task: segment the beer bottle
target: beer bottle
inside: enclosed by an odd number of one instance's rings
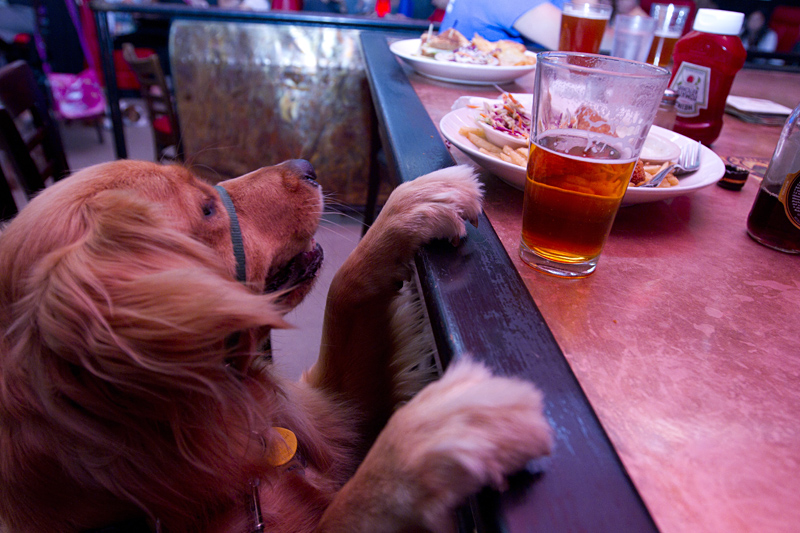
[[[800,253],[800,104],[794,110],[785,124],[773,155],[747,220],[747,227],[749,235],[758,242],[775,249],[789,253]]]

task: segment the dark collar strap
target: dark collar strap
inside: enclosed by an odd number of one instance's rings
[[[232,201],[226,190],[221,186],[217,185],[215,188],[219,193],[221,200],[227,211],[230,219],[230,228],[234,254],[236,262],[236,274],[237,280],[243,283],[246,281],[246,266],[242,235],[235,209]]]

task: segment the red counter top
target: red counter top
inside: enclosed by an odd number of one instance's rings
[[[713,185],[690,196],[621,208],[595,274],[583,280],[563,280],[531,270],[518,257],[522,194],[486,171],[481,172],[487,191],[485,212],[545,318],[660,529],[666,533],[681,532],[797,531],[800,521],[800,349],[800,258],[762,247],[747,236],[744,224],[758,188],[759,179],[752,174],[742,191],[732,192]],[[777,142],[780,127],[756,126],[727,115],[721,136],[711,148],[723,158],[748,163],[761,173]],[[800,102],[800,74],[745,70],[738,74],[731,94],[769,98],[792,108]],[[497,89],[453,84],[426,79],[409,71],[410,81],[436,125],[459,95],[496,96]],[[502,88],[514,92],[530,91],[533,79],[529,76]],[[472,162],[454,147],[450,151],[458,162]]]

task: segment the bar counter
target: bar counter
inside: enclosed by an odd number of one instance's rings
[[[756,243],[746,233],[745,222],[764,171],[782,128],[752,125],[726,114],[721,137],[710,147],[725,160],[746,165],[754,170],[739,193],[712,186],[685,197],[624,207],[620,210],[595,273],[586,279],[565,280],[540,273],[523,264],[518,254],[521,225],[522,193],[484,170],[480,173],[486,189],[485,213],[553,333],[659,529],[665,532],[797,531],[800,520],[800,348],[800,257],[774,251]],[[800,101],[800,75],[747,69],[737,75],[731,94],[769,98],[793,109]],[[471,87],[427,79],[404,67],[413,88],[436,125],[460,95],[496,97],[499,91],[491,87]],[[511,92],[531,92],[534,77],[528,76],[501,88]],[[449,150],[457,163],[471,162],[455,146]]]

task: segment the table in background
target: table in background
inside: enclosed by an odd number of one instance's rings
[[[541,274],[524,265],[518,257],[522,193],[484,170],[480,175],[486,186],[485,213],[514,267],[495,276],[520,276],[549,327],[658,528],[666,532],[793,531],[800,522],[800,478],[800,337],[795,330],[800,320],[800,259],[759,245],[746,236],[745,221],[759,184],[754,175],[739,193],[712,186],[685,197],[621,208],[595,274],[583,280],[564,280]],[[781,128],[756,126],[726,115],[722,135],[711,148],[723,158],[745,163],[761,172],[773,151]],[[731,94],[766,97],[793,108],[800,102],[800,75],[748,70],[738,74]],[[401,67],[435,125],[449,110],[457,96],[497,96],[492,87],[470,87],[427,79]],[[564,502],[538,502],[549,494],[535,487],[499,509],[500,519],[511,531],[540,530],[536,510],[550,505],[560,513]],[[532,76],[502,87],[511,92],[531,91]],[[574,444],[581,436],[563,436],[558,420],[554,420],[560,446]],[[510,302],[499,299],[494,309],[472,309],[475,314],[498,312]],[[588,470],[572,483],[597,483],[596,475]],[[553,461],[580,459],[559,457],[573,451],[556,448]],[[454,147],[450,151],[457,163],[470,160]],[[548,398],[548,409],[557,409],[562,398]],[[623,509],[617,531],[634,531],[625,526]],[[594,513],[589,504],[580,504],[576,512]],[[533,380],[542,385],[547,376],[537,376],[533,361]],[[549,471],[541,479],[544,486],[558,472]],[[419,158],[425,155],[406,153],[395,157]],[[441,139],[430,140],[430,151]],[[614,530],[604,526],[587,530]]]

